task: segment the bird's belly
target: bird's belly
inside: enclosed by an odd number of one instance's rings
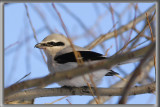
[[[98,85],[101,81],[104,76],[109,72],[111,72],[105,69],[102,69],[88,74],[86,74],[82,76],[74,77],[70,79],[63,80],[59,82],[56,82],[60,85],[63,86],[67,86],[78,87],[87,86],[87,82],[92,86],[94,85],[92,84]],[[64,67],[64,65],[57,65],[55,66],[55,70],[56,72],[60,72],[66,70],[72,69],[78,66],[77,65],[77,64],[66,63]]]
[[[87,82],[88,83],[92,86],[100,84],[101,81],[104,76],[108,71],[106,70],[98,70],[100,71],[96,71],[92,73],[91,73],[76,77],[74,77],[70,79],[63,80],[59,82],[56,82],[60,85],[63,86],[67,86],[78,87],[87,86]]]

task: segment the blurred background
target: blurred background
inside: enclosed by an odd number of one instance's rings
[[[7,87],[15,83],[25,76],[21,81],[45,76],[49,74],[49,72],[40,52],[39,49],[33,47],[37,43],[34,37],[33,29],[31,27],[27,13],[28,12],[38,40],[40,42],[47,36],[53,33],[58,33],[66,35],[62,26],[60,19],[57,14],[51,3],[26,3],[28,10],[26,10],[24,3],[9,3],[4,5],[4,87]],[[54,3],[63,20],[69,34],[74,44],[83,47],[87,46],[97,38],[103,35],[113,31],[127,24],[131,21],[135,21],[137,17],[141,15],[156,3]],[[117,35],[117,37],[113,37],[103,42],[92,49],[92,50],[100,53],[109,57],[114,54],[124,46],[126,42],[134,38],[144,27],[146,23],[146,18],[135,25],[134,29],[127,30],[120,35]],[[127,104],[156,104],[156,94],[141,94],[137,95],[129,96],[128,99]],[[69,104],[69,102],[72,104],[86,104],[94,98],[91,96],[68,96],[59,101],[58,101],[53,104]],[[134,71],[139,62],[132,63],[123,65],[113,68],[113,70],[119,73],[122,78]],[[151,36],[149,28],[148,27],[143,34],[144,36],[135,44],[137,45],[136,49],[149,45],[148,44],[152,42],[146,38]],[[104,77],[102,83],[96,87],[103,87],[107,88],[121,80],[119,77],[114,76],[112,77]],[[135,85],[139,86],[153,82],[155,79],[155,68],[156,67],[152,66],[149,72],[144,80]],[[54,101],[63,97],[62,96],[54,97],[44,97],[35,99],[35,104],[41,104],[50,103]],[[108,100],[103,104],[117,104],[120,97],[116,96]],[[151,23],[154,35],[155,35],[155,29],[156,19]],[[58,84],[54,83],[46,87],[51,88],[60,87]],[[153,10],[152,16],[154,12]]]

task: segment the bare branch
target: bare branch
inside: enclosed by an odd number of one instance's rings
[[[119,104],[124,104],[126,102],[127,98],[128,92],[130,88],[134,83],[137,77],[141,72],[141,68],[142,68],[146,61],[154,52],[155,46],[155,41],[152,45],[152,46],[147,52],[143,59],[141,61],[139,65],[134,71],[132,76],[129,80],[124,89],[122,94],[122,98],[120,99]]]
[[[136,20],[133,20],[129,22],[129,23],[124,26],[123,26],[116,30],[117,35],[119,35],[128,30],[132,28],[133,26],[133,24],[137,24],[138,23],[144,19],[146,18],[146,17],[145,13],[147,12],[148,16],[149,15],[155,10],[156,6],[155,5],[153,6],[145,12],[141,15],[136,18]],[[98,44],[105,41],[106,40],[114,37],[115,35],[115,31],[102,35],[92,42],[86,46],[86,48],[91,49],[95,47],[96,46],[95,43]]]
[[[24,3],[26,10],[26,11],[29,21],[30,24],[34,34],[34,37],[37,43],[39,43],[38,39],[37,38],[36,33],[31,20],[30,17],[28,10],[28,6],[25,4]],[[45,62],[46,63],[47,63],[45,58],[42,52],[42,50],[40,50],[40,52]]]
[[[91,96],[92,95],[89,91],[91,90],[89,88],[85,88],[81,87],[80,88],[74,87],[70,88],[47,88],[31,89],[27,90],[16,93],[13,94],[5,98],[6,101],[21,100],[27,100],[36,98],[40,97],[57,96],[61,96],[78,95],[87,95]],[[153,82],[153,83],[142,86],[137,87],[136,85],[136,87],[132,87],[130,91],[129,89],[129,95],[133,95],[149,93],[153,93],[155,91],[156,87],[155,82]],[[123,88],[97,88],[97,90],[99,94],[99,95],[104,96],[121,96],[122,91],[123,93]],[[94,93],[95,96],[96,92],[93,87],[92,89]]]
[[[154,64],[154,59],[152,58],[150,59],[149,60],[145,65],[147,65],[141,70],[143,70],[140,75],[139,74],[135,81],[139,83],[140,83],[145,79],[147,75],[150,71]],[[132,73],[130,74],[124,78],[128,81],[122,81],[124,80],[119,81],[113,85],[109,87],[111,88],[124,87],[125,86],[132,75],[134,73]],[[113,97],[109,96],[100,96],[100,100],[101,98],[100,103],[101,104],[102,104],[106,102],[107,101]],[[91,104],[96,104],[94,100],[92,100],[88,103]]]
[[[45,25],[47,30],[51,33],[55,33],[54,32],[49,25],[48,21],[47,23],[47,18],[45,17],[44,12],[43,12],[41,7],[38,5],[38,6],[31,4],[29,5],[37,12],[40,17],[38,18],[41,18]],[[41,10],[40,11],[40,9],[41,9]]]

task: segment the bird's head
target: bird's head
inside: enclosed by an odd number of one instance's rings
[[[67,39],[64,35],[58,34],[52,34],[48,36],[42,40],[42,42],[35,45],[36,48],[43,49],[46,55],[48,56],[49,54],[49,56],[55,54],[66,47],[70,45],[68,38]]]

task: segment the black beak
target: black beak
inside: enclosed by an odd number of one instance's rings
[[[41,43],[39,43],[35,45],[34,48],[41,48],[42,47]]]

